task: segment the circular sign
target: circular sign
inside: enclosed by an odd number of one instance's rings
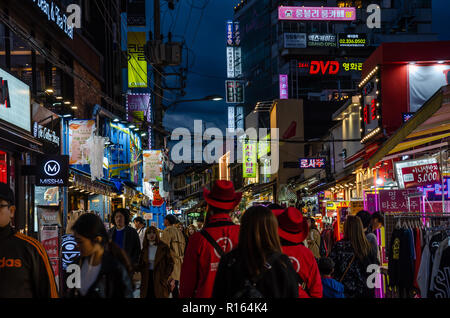
[[[54,160],[49,160],[44,166],[44,172],[49,176],[54,176],[60,173],[60,167],[59,163]]]

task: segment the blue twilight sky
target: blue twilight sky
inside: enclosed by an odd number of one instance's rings
[[[186,87],[186,96],[179,99],[192,99],[201,98],[208,95],[218,94],[225,98],[226,62],[226,21],[233,19],[233,8],[240,0],[180,0],[173,11],[168,10],[166,4],[162,4],[162,19],[164,34],[170,29],[174,35],[174,41],[179,41],[183,35],[189,49],[189,70]],[[169,131],[177,127],[185,127],[193,131],[193,120],[202,119],[206,128],[214,126],[224,130],[227,126],[227,105],[224,100],[219,102],[200,102],[182,103],[166,113],[164,120],[164,125]],[[439,40],[450,40],[449,16],[450,0],[433,0],[433,32],[439,33]],[[169,100],[165,100],[165,105],[177,97],[167,91],[165,97]]]

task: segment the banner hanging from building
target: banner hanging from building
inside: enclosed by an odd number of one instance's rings
[[[145,55],[146,33],[144,32],[128,32],[127,36],[128,36],[127,54],[128,60],[128,87],[131,88],[148,87],[147,72],[147,63]]]
[[[70,120],[69,123],[69,165],[84,165],[89,163],[90,149],[85,146],[87,141],[91,136],[95,128],[95,120]]]
[[[139,124],[143,122],[151,122],[151,95],[148,93],[127,93],[127,101],[126,105],[127,111],[127,121]]]
[[[415,112],[422,107],[425,102],[434,95],[438,89],[449,84],[450,82],[450,65],[440,64],[431,66],[413,65],[408,65],[409,81],[409,112]]]
[[[161,150],[145,150],[143,153],[144,168],[143,166],[144,174],[144,182],[157,182],[162,181],[163,174],[162,176],[163,161],[162,154]]]

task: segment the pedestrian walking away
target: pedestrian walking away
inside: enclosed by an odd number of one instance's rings
[[[169,279],[174,267],[174,261],[169,248],[159,237],[157,228],[153,226],[146,229],[143,244],[143,248],[140,256],[139,267],[142,279],[141,283],[140,294],[140,298],[168,298],[170,293]]]
[[[307,221],[309,229],[309,233],[307,239],[307,243],[308,247],[312,252],[314,256],[317,260],[320,258],[320,246],[321,238],[319,230],[317,228],[314,218],[307,218]]]
[[[0,182],[0,298],[57,298],[59,297],[53,271],[47,254],[41,243],[35,239],[17,232],[11,224],[16,211],[14,194],[8,185]]]
[[[283,254],[278,233],[277,219],[269,208],[262,206],[254,206],[245,211],[241,219],[238,247],[223,256],[220,261],[213,289],[213,297],[220,299],[231,298],[235,299],[244,298],[297,298],[299,294],[299,281],[298,276],[288,256]]]
[[[306,220],[298,209],[292,207],[284,209],[280,206],[272,206],[272,211],[277,218],[278,224],[278,231],[283,253],[289,256],[293,266],[299,277],[299,298],[322,298],[322,286],[320,274],[316,260],[313,254],[309,248],[305,247],[302,243],[308,235],[309,228]]]
[[[322,257],[318,262],[319,270],[322,278],[323,294],[323,298],[345,298],[344,293],[344,285],[336,280],[332,278],[334,271],[335,264],[334,264],[333,260],[327,257]]]
[[[81,283],[80,288],[69,290],[69,297],[76,298],[133,298],[133,292],[132,275],[133,269],[130,261],[126,253],[116,244],[110,240],[103,222],[98,216],[92,213],[87,213],[80,216],[72,227],[81,256],[79,261],[81,278]]]
[[[344,290],[345,298],[372,298],[375,296],[374,289],[370,289],[367,285],[367,280],[368,276],[367,269],[370,264],[377,264],[377,257],[373,250],[364,233],[362,223],[360,217],[349,215],[344,224],[344,238],[335,244],[329,256],[335,263],[335,271],[333,277],[344,285]]]
[[[185,245],[185,240],[183,234],[175,225],[178,220],[174,215],[169,214],[165,217],[164,222],[165,228],[162,234],[161,240],[169,247],[174,261],[174,265],[173,270],[169,278],[169,282],[173,298],[178,298],[179,294],[179,285],[181,269],[184,257]]]
[[[239,233],[239,225],[234,224],[231,219],[230,214],[240,202],[242,197],[242,192],[235,192],[234,186],[232,182],[224,180],[219,180],[214,183],[211,191],[204,189],[203,196],[207,204],[206,217],[207,221],[200,232],[197,232],[190,236],[181,272],[180,291],[180,297],[187,298],[211,298],[215,278],[220,259],[223,254],[230,251],[238,245]]]

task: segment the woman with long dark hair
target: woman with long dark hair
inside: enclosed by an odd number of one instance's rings
[[[169,247],[165,243],[161,241],[157,228],[153,226],[146,229],[143,244],[143,248],[141,252],[139,263],[139,267],[142,277],[140,292],[140,298],[168,298],[170,292],[169,279],[174,267],[174,261],[171,255]]]
[[[125,252],[109,239],[108,234],[102,221],[96,214],[88,213],[80,216],[72,227],[81,256],[79,264],[81,268],[81,285],[79,289],[73,290],[68,294],[72,297],[99,298],[133,298],[133,286],[131,278],[132,268],[131,264]]]
[[[238,247],[222,257],[220,261],[213,289],[213,298],[265,297],[272,298],[298,298],[298,277],[288,257],[281,252],[281,246],[278,234],[278,223],[271,210],[263,206],[256,206],[249,209],[242,215]]]
[[[348,215],[344,224],[344,239],[336,243],[333,247],[329,257],[335,262],[335,271],[333,277],[344,285],[344,293],[346,298],[370,298],[374,297],[374,290],[368,288],[367,283],[368,274],[367,269],[370,264],[377,264],[377,255],[373,253],[373,250],[364,233],[362,223],[360,218],[356,216]]]

